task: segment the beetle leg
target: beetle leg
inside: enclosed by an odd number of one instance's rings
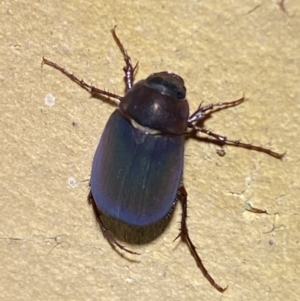
[[[187,219],[187,193],[185,188],[183,184],[182,183],[178,190],[178,198],[181,202],[182,206],[182,213],[181,226],[180,233],[177,238],[180,236],[183,241],[187,244],[189,249],[193,256],[198,266],[202,272],[204,276],[211,284],[213,286],[219,291],[223,293],[227,288],[227,286],[224,288],[218,285],[210,275],[204,266],[201,259],[196,250],[195,246],[190,238],[186,221]]]
[[[244,96],[237,100],[229,102],[222,102],[214,104],[210,104],[203,107],[199,106],[199,108],[189,117],[188,122],[188,127],[191,128],[197,132],[202,132],[220,142],[223,144],[226,144],[258,151],[263,152],[280,159],[286,154],[284,153],[280,154],[280,153],[275,152],[270,149],[248,143],[244,143],[239,140],[233,140],[229,139],[225,136],[215,133],[202,127],[196,125],[196,123],[206,118],[210,113],[211,115],[213,109],[219,110],[233,106],[241,104],[245,100]]]
[[[204,133],[209,136],[213,137],[215,140],[219,141],[223,144],[232,145],[237,147],[241,147],[266,153],[276,158],[282,159],[284,156],[286,152],[280,154],[280,153],[275,152],[270,149],[248,143],[244,143],[239,140],[233,140],[229,139],[225,136],[220,135],[204,128],[192,124],[191,127],[196,131]]]
[[[104,224],[101,218],[102,213],[97,207],[95,202],[91,190],[88,196],[88,203],[92,206],[96,220],[98,223],[103,234],[103,235],[114,248],[117,246],[120,249],[132,254],[139,255],[139,253],[132,251],[128,249],[119,243],[117,242],[112,233]]]
[[[124,98],[116,94],[100,89],[88,84],[82,79],[80,79],[70,72],[56,63],[49,60],[44,57],[43,58],[42,62],[42,66],[45,64],[50,66],[56,69],[68,77],[74,82],[87,91],[92,94],[97,94],[111,98],[112,98],[117,100],[117,104],[118,106],[119,102]]]
[[[125,73],[124,79],[126,87],[126,91],[130,89],[132,86],[134,81],[134,77],[136,72],[138,68],[138,62],[133,68],[132,64],[131,59],[120,40],[117,35],[116,32],[116,25],[111,31],[112,35],[122,54],[125,62],[125,66],[123,69],[123,70]]]
[[[188,124],[195,123],[206,118],[208,115],[212,113],[213,112],[207,112],[214,109],[215,108],[217,108],[217,110],[221,110],[230,107],[235,106],[241,104],[245,99],[243,94],[243,97],[237,100],[228,102],[221,102],[213,104],[209,104],[203,107],[201,105],[203,104],[201,103],[196,111],[190,116],[188,120]]]

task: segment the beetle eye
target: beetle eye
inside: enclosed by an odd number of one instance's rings
[[[177,92],[177,99],[179,99],[179,100],[184,98],[185,96],[185,94],[184,96],[182,92]]]
[[[173,73],[165,72],[159,72],[161,73],[156,73],[151,75],[145,80],[145,84],[150,87],[154,89],[159,91],[162,95],[166,95],[172,98],[179,100],[184,100],[186,95],[186,89],[183,82],[182,78],[177,75]]]

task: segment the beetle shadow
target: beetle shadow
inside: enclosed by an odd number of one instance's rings
[[[190,129],[185,135],[185,141],[187,141],[190,139],[203,142],[210,143],[220,146],[224,146],[225,143],[222,141],[211,138],[209,136],[205,136],[205,134],[201,136],[199,136],[199,131],[198,131],[194,129]],[[204,123],[205,125],[205,121],[213,117],[211,114],[209,114],[202,120],[197,122],[196,125],[202,128],[205,128]]]
[[[105,215],[101,215],[101,218],[106,227],[112,232],[115,239],[121,241],[134,245],[141,245],[149,243],[157,238],[165,231],[168,226],[173,215],[173,211],[166,216],[166,217],[159,221],[153,224],[148,226],[140,227],[129,225],[115,218]]]
[[[99,94],[93,93],[94,94],[90,94],[90,98],[94,99],[99,100],[104,103],[108,104],[113,107],[116,108],[118,108],[118,104],[117,106],[116,101],[112,100],[112,98]]]
[[[203,142],[216,145],[222,147],[227,144],[221,141],[212,139],[212,138],[200,136],[197,136],[197,132],[191,131],[187,136],[186,134],[185,141],[186,141],[190,139],[197,140],[195,141]],[[236,146],[234,145],[229,145],[232,146]]]

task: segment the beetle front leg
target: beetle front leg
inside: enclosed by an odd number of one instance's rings
[[[182,206],[182,210],[181,227],[180,232],[176,239],[180,236],[183,241],[188,245],[188,247],[194,258],[198,267],[199,267],[202,272],[204,276],[211,284],[215,288],[222,293],[227,289],[227,287],[223,288],[215,282],[213,278],[210,275],[204,266],[201,259],[196,250],[195,246],[190,238],[186,221],[187,219],[187,193],[185,188],[183,184],[182,183],[178,190],[178,198],[181,202]]]
[[[126,92],[133,86],[134,78],[136,72],[138,67],[138,62],[133,68],[131,61],[131,59],[117,35],[115,30],[116,26],[111,30],[112,35],[120,50],[123,55],[124,60],[125,62],[125,66],[123,69],[123,70],[125,73],[124,79],[126,87]]]
[[[218,108],[214,111],[224,109],[241,104],[245,99],[244,94],[243,97],[237,100],[228,102],[221,102],[213,104],[209,104],[203,107],[201,106],[202,104],[202,102],[196,111],[188,118],[188,122],[189,126],[193,123],[197,123],[197,122],[206,118],[208,114],[213,113],[208,111],[210,111],[216,108]]]
[[[93,197],[91,190],[88,196],[88,203],[92,206],[95,217],[99,225],[104,237],[105,237],[113,248],[117,247],[124,251],[128,252],[128,253],[136,255],[140,255],[139,253],[132,251],[128,249],[119,243],[117,242],[112,233],[104,224],[101,218],[102,212],[98,209]]]

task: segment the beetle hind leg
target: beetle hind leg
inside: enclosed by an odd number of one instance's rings
[[[113,234],[104,224],[101,218],[101,214],[102,216],[103,214],[98,208],[95,202],[91,190],[88,196],[88,203],[92,206],[96,220],[99,225],[104,237],[105,237],[113,248],[118,248],[131,254],[138,255],[140,254],[138,253],[128,249],[117,241],[116,240],[113,235]]]
[[[204,266],[195,246],[192,241],[189,235],[187,224],[186,222],[187,218],[187,193],[185,188],[183,184],[181,184],[178,190],[177,196],[180,201],[182,205],[182,215],[180,232],[176,239],[179,237],[187,244],[189,249],[195,260],[197,265],[200,269],[204,276],[211,284],[213,286],[219,291],[223,293],[227,288],[227,287],[223,288],[217,284],[214,280],[210,275]]]

